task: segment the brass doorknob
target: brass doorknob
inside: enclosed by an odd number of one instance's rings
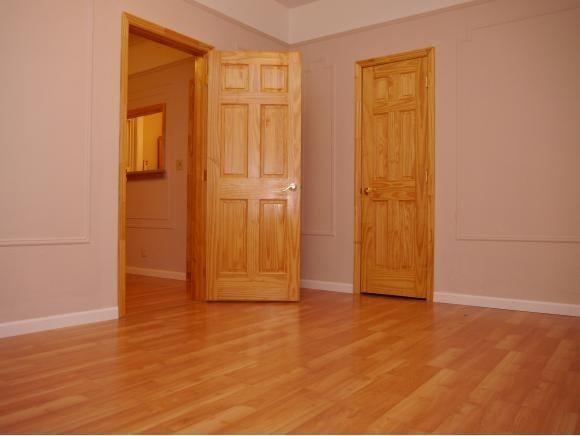
[[[292,182],[285,188],[281,190],[281,192],[292,191],[296,191],[297,187],[297,184],[293,182]]]
[[[369,195],[369,193],[373,192],[373,188],[367,187],[365,187],[363,191],[363,192],[365,195]]]

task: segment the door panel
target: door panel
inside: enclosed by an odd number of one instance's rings
[[[247,104],[225,104],[221,106],[221,131],[223,136],[221,151],[221,174],[225,176],[247,176],[248,164],[248,131],[249,109]]]
[[[260,214],[259,257],[260,263],[259,268],[259,272],[264,273],[276,273],[285,274],[287,270],[287,262],[286,253],[288,249],[286,239],[286,200],[260,200]]]
[[[261,153],[261,173],[262,177],[281,177],[283,178],[287,176],[287,157],[288,159],[287,145],[288,131],[287,133],[288,105],[261,105],[260,132],[261,145],[260,149]]]
[[[219,273],[238,273],[247,274],[248,270],[247,257],[247,241],[248,237],[247,233],[248,223],[248,201],[244,199],[221,199],[221,204],[219,221],[223,224],[218,246],[219,248]]]
[[[432,221],[428,180],[433,171],[428,134],[429,111],[428,102],[428,78],[429,60],[427,56],[413,58],[364,67],[362,71],[362,151],[361,162],[362,206],[361,291],[365,292],[424,298],[429,295],[431,284]]]
[[[211,52],[209,59],[209,92],[207,181],[208,217],[207,272],[208,300],[299,300],[300,206],[300,117],[300,61],[298,53],[279,53]],[[292,183],[296,184],[296,189],[285,189]]]

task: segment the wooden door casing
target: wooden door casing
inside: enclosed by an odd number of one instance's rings
[[[206,54],[214,47],[154,23],[124,12],[121,17],[121,44],[119,140],[118,195],[118,226],[117,288],[119,317],[124,317],[126,310],[125,304],[126,294],[125,286],[126,276],[126,193],[128,153],[127,132],[128,69],[129,55],[129,33],[134,34],[166,46],[183,51],[195,56],[195,81],[190,90],[190,100],[188,152],[187,251],[187,276],[192,282],[192,296],[199,301],[205,299],[204,267],[205,257],[204,235],[205,211],[203,206],[204,194],[204,184],[203,171],[198,171],[204,168],[207,107],[206,102],[206,79],[207,61]]]
[[[432,49],[429,49],[363,62],[360,71],[360,167],[358,205],[360,232],[360,291],[401,296],[431,299],[433,268],[433,147]]]
[[[213,52],[209,54],[207,181],[207,300],[254,300],[295,301],[299,299],[300,245],[300,184],[301,110],[300,57],[298,53],[256,52]],[[292,182],[298,186],[296,190],[285,190]]]

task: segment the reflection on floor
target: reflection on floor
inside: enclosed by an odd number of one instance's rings
[[[430,433],[576,433],[580,432],[580,318],[420,302],[411,300],[304,290],[301,303],[196,303],[188,300],[185,282],[132,276],[128,278],[128,316],[123,319],[0,340],[0,433],[169,433],[176,432],[199,433]]]

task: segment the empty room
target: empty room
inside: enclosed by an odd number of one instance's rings
[[[580,0],[0,0],[0,434],[580,434]]]

